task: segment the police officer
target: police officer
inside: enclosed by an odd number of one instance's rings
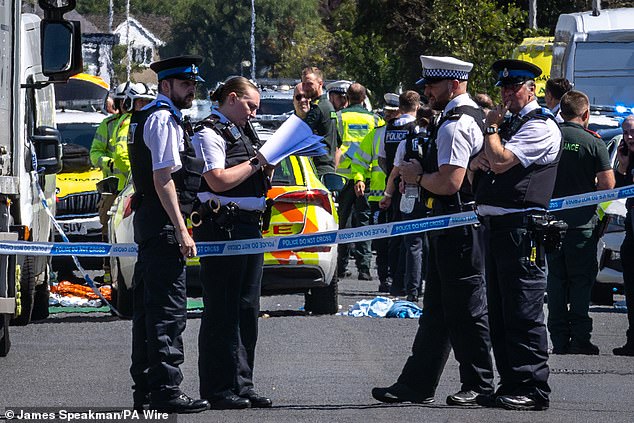
[[[204,81],[198,74],[198,66],[203,59],[198,56],[179,56],[152,63],[149,67],[158,74],[159,90],[158,97],[139,112],[134,113],[130,124],[129,151],[132,176],[136,191],[133,200],[135,241],[138,245],[138,258],[135,266],[133,288],[133,337],[131,374],[134,382],[133,393],[135,409],[140,409],[149,401],[150,407],[163,412],[190,413],[209,409],[208,401],[192,399],[181,391],[179,386],[183,378],[180,366],[184,360],[182,336],[187,320],[187,302],[185,280],[185,257],[196,256],[196,246],[187,229],[183,215],[188,212],[200,184],[201,161],[197,160],[189,139],[181,126],[181,110],[192,106],[197,82]]]
[[[405,146],[408,139],[412,140],[418,138],[419,128],[416,120],[417,112],[420,106],[420,95],[411,89],[403,93],[398,97],[399,105],[398,116],[388,121],[386,127],[384,141],[379,148],[379,165],[386,171],[387,177],[384,197],[380,200],[379,207],[388,211],[387,220],[391,222],[403,220],[400,210],[401,193],[399,189],[400,179],[400,165],[404,157]],[[405,285],[406,263],[406,254],[403,236],[389,238],[389,252],[388,265],[391,282],[389,293],[394,296],[411,295],[410,300],[418,300],[422,279],[422,240],[418,252],[410,250],[409,286]],[[411,276],[415,265],[417,275]],[[413,258],[418,253],[418,262]]]
[[[547,282],[548,302],[548,317],[547,326],[549,330],[554,354],[578,354],[599,355],[599,348],[591,343],[592,321],[588,314],[592,288],[598,271],[597,254],[597,238],[596,227],[598,219],[596,206],[589,206],[554,212],[556,217],[565,221],[568,226],[561,250],[547,254],[548,268]],[[615,182],[614,175],[607,148],[602,139],[595,133],[587,129],[590,113],[589,98],[582,92],[572,90],[563,95],[560,100],[560,112],[564,122],[560,124],[563,137],[563,147],[562,154],[558,167],[553,197],[557,198],[613,188]]]
[[[492,66],[497,75],[503,103],[487,113],[484,150],[470,165],[470,170],[479,169],[474,180],[478,214],[486,227],[486,272],[491,338],[496,364],[500,377],[500,384],[495,394],[482,403],[517,410],[539,410],[549,407],[547,334],[544,319],[543,307],[546,279],[540,260],[539,249],[534,240],[534,224],[538,221],[530,215],[543,215],[548,207],[554,186],[561,143],[561,136],[558,126],[549,110],[540,108],[535,98],[535,79],[542,71],[532,63],[516,60],[498,60]],[[507,110],[514,114],[511,120],[503,122]]]
[[[328,94],[328,99],[332,104],[336,112],[345,108],[348,107],[349,104],[347,96],[347,90],[352,83],[351,81],[343,80],[338,80],[330,83],[326,85],[326,89]]]
[[[218,241],[261,238],[262,215],[266,207],[265,195],[270,185],[270,177],[273,167],[267,166],[264,158],[257,150],[261,144],[250,122],[260,105],[260,95],[256,86],[244,77],[231,77],[211,94],[211,100],[219,102],[219,107],[197,127],[194,142],[198,155],[205,160],[203,191],[199,195],[201,206],[198,211],[200,225],[194,228],[194,235],[197,241]],[[254,358],[258,331],[259,304],[264,253],[242,255],[201,257],[201,273],[204,307],[199,336],[199,371],[201,396],[209,400],[213,409],[239,409],[251,407],[272,407],[272,400],[255,393],[253,381]],[[191,220],[197,225],[197,219]]]
[[[373,398],[383,402],[401,402],[430,403],[434,401],[435,391],[452,347],[459,363],[461,390],[445,399],[449,405],[474,405],[478,394],[487,394],[493,391],[493,375],[490,347],[480,234],[481,228],[471,226],[447,229],[430,233],[430,256],[423,302],[423,311],[411,353],[397,382],[390,387],[372,389]],[[440,119],[430,133],[424,156],[401,164],[401,174],[405,183],[414,183],[423,188],[425,202],[431,209],[432,215],[447,215],[465,210],[470,197],[465,175],[469,160],[481,150],[483,139],[483,113],[467,94],[467,80],[473,64],[450,57],[421,56],[425,89],[431,107],[442,112]]]
[[[311,107],[308,114],[304,120],[314,132],[316,134],[324,137],[322,141],[327,151],[324,155],[313,157],[313,161],[317,171],[317,175],[320,177],[327,173],[334,173],[337,166],[336,161],[337,151],[341,144],[341,140],[337,131],[337,116],[335,111],[326,94],[323,89],[323,73],[318,67],[305,67],[302,72],[301,78],[304,91],[311,101]]]
[[[613,354],[621,356],[634,356],[634,232],[633,228],[634,224],[634,198],[630,197],[626,201],[625,237],[621,246],[620,252],[623,269],[623,278],[628,320],[628,328],[626,334],[626,343],[622,346],[613,349]],[[623,137],[618,149],[618,166],[615,170],[616,186],[625,186],[634,184],[634,115],[630,115],[623,120],[622,127]]]

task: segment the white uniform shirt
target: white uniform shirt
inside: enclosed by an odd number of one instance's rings
[[[172,173],[177,171],[182,167],[179,152],[184,150],[184,133],[182,128],[176,121],[172,115],[172,111],[179,119],[182,116],[180,110],[176,108],[170,99],[162,94],[158,94],[157,98],[142,109],[144,110],[154,106],[157,102],[166,103],[170,106],[171,112],[165,109],[161,109],[151,114],[147,119],[144,126],[144,142],[151,152],[152,162],[152,169],[157,170],[170,167]],[[134,137],[129,137],[129,141],[133,141]]]
[[[555,116],[555,120],[559,123],[563,123],[564,121],[564,120],[561,116],[560,103],[558,103],[551,111],[554,116]]]
[[[483,135],[481,130],[474,118],[466,114],[462,114],[458,120],[448,120],[439,128],[437,137],[438,159],[438,166],[447,165],[453,165],[467,169],[470,158],[481,150],[483,145]],[[478,107],[476,103],[470,98],[468,94],[461,94],[450,101],[445,108],[442,114],[443,117],[451,110],[456,107],[465,106]]]
[[[197,157],[203,158],[204,163],[203,173],[216,169],[225,169],[226,155],[226,140],[211,128],[206,127],[196,133],[192,138],[192,143],[196,152]],[[221,206],[232,202],[236,203],[241,210],[258,210],[262,211],[266,208],[265,197],[232,197],[224,196],[208,192],[202,192],[197,195],[201,202],[205,202],[212,198],[220,201]],[[223,114],[216,109],[214,109],[211,114],[218,117],[221,123],[228,123],[229,121]]]
[[[416,120],[416,116],[409,115],[407,114],[403,114],[398,117],[394,122],[394,126],[402,126],[407,124]],[[387,158],[387,154],[385,152],[385,137],[383,137],[379,145],[379,157],[383,158]],[[398,158],[398,150],[401,146],[402,142],[398,144],[396,155]],[[396,167],[396,157],[394,159],[394,164]],[[403,159],[404,153],[401,154],[401,160]]]
[[[534,163],[541,165],[545,165],[553,162],[556,158],[561,147],[561,133],[557,124],[551,119],[542,120],[540,119],[531,119],[523,125],[518,132],[505,142],[504,147],[515,155],[518,159],[523,167],[527,167]],[[478,205],[477,210],[479,215],[501,215],[519,212],[526,210],[539,210],[539,208],[520,209],[506,208],[488,205]],[[535,100],[528,104],[520,111],[519,116],[523,117],[528,113],[541,107]]]

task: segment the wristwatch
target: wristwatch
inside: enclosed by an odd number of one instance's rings
[[[258,158],[256,157],[254,157],[249,160],[250,165],[251,165],[257,168],[260,167],[260,163]]]
[[[492,125],[487,127],[486,126],[485,133],[487,135],[495,134],[499,132],[499,129],[497,125]]]

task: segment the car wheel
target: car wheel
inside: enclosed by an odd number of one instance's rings
[[[35,292],[35,288],[34,257],[30,256],[25,256],[20,271],[20,285],[19,289],[20,299],[20,315],[11,320],[11,324],[17,326],[24,326],[31,322],[31,318],[33,309]]]
[[[614,302],[613,291],[612,286],[608,284],[598,283],[595,282],[592,289],[591,298],[591,303],[598,305],[605,305],[612,306]]]
[[[328,286],[321,288],[311,288],[310,292],[305,295],[305,310],[317,315],[334,314],[338,312],[338,278],[337,273],[335,270],[332,280]]]
[[[9,334],[9,330],[10,316],[6,314],[0,316],[0,337],[1,335],[0,342],[0,357],[6,357],[10,349],[11,344]]]
[[[113,280],[112,291],[112,301],[119,312],[124,319],[131,319],[133,312],[133,301],[132,288],[128,288],[126,284],[122,273],[119,266],[119,259],[116,260],[117,270],[117,275],[115,280]]]
[[[35,290],[33,308],[31,316],[31,320],[34,321],[46,319],[49,315],[49,299],[50,295],[49,286],[47,282],[35,286]]]

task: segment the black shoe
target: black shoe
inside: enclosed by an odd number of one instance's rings
[[[268,408],[272,407],[272,399],[259,395],[253,391],[252,391],[240,396],[249,400],[253,408]]]
[[[476,399],[478,396],[480,394],[472,390],[463,391],[465,390],[456,393],[448,396],[446,400],[447,405],[469,406],[478,405]]]
[[[410,294],[408,296],[407,294],[406,300],[410,302],[417,303],[418,301],[418,296]]]
[[[430,404],[434,402],[434,398],[420,394],[407,387],[406,385],[398,382],[391,386],[384,388],[372,388],[372,394],[373,398],[381,402],[388,403],[394,403],[409,402],[421,404]]]
[[[591,355],[599,355],[600,351],[598,346],[595,345],[588,341],[585,343],[579,343],[572,341],[568,349],[568,354]]]
[[[567,345],[563,347],[553,347],[550,353],[556,355],[564,355],[569,354],[569,345]]]
[[[493,393],[489,394],[478,394],[475,399],[475,403],[480,406],[490,408],[496,408],[497,406],[496,402],[497,398],[497,395]]]
[[[148,392],[140,391],[133,391],[133,409],[137,411],[143,411],[145,406],[150,404],[150,397]]]
[[[252,404],[250,400],[246,398],[241,397],[237,395],[232,394],[215,400],[210,400],[211,409],[217,410],[234,409],[243,409],[250,408]]]
[[[389,292],[391,285],[390,285],[386,283],[380,283],[378,288],[378,292],[383,293],[389,293]]]
[[[501,395],[497,397],[496,402],[497,406],[510,410],[531,411],[535,411],[544,410],[549,408],[549,400],[537,399],[532,395]]]
[[[634,356],[634,343],[627,342],[626,344],[621,347],[618,347],[613,349],[613,353],[614,355],[623,356]]]
[[[347,278],[351,276],[352,274],[352,272],[348,270],[344,270],[346,271],[338,272],[338,277],[341,278]]]
[[[370,281],[373,280],[373,279],[369,272],[365,271],[359,271],[358,276],[358,280]]]
[[[179,394],[181,395],[168,400],[157,402],[150,402],[149,408],[160,412],[181,414],[192,413],[196,413],[208,410],[210,406],[209,402],[204,399],[199,399],[197,400],[190,397],[183,393]]]

